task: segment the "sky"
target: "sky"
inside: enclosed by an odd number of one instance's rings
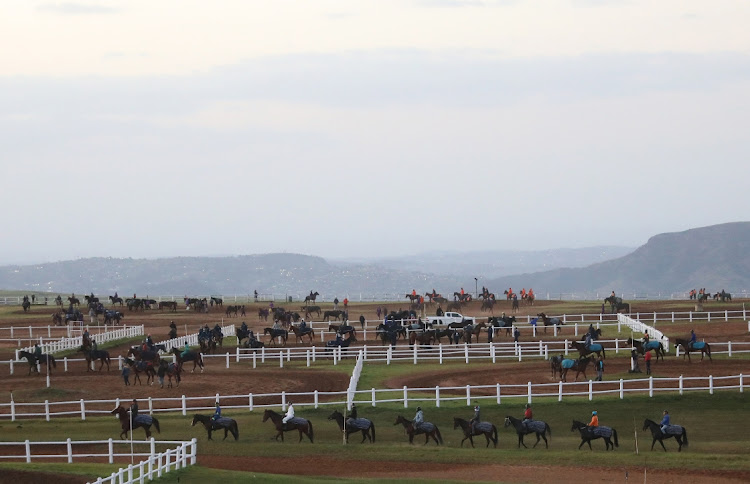
[[[639,246],[656,234],[746,219],[750,145],[750,1],[538,0],[293,1],[5,1],[0,4],[0,157],[2,221],[0,228],[0,264],[33,263],[98,256],[143,258],[292,252],[333,258],[395,256],[438,250],[540,249],[602,245]]]

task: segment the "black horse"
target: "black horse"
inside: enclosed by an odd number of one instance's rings
[[[560,326],[565,324],[560,318],[554,317],[550,318],[543,312],[536,315],[543,320],[544,327],[544,331],[546,334],[547,326]],[[558,328],[558,331],[561,331],[561,328]]]
[[[602,356],[603,359],[606,359],[606,354],[604,346],[598,343],[593,343],[587,346],[584,342],[572,341],[569,343],[579,352],[581,357],[584,357],[594,353],[598,356]]]
[[[130,366],[134,373],[134,385],[136,381],[137,382],[142,385],[142,382],[140,378],[140,373],[145,373],[147,377],[147,384],[152,384],[153,381],[156,375],[153,362],[140,360],[141,361],[136,361],[126,357],[124,362],[129,366]]]
[[[498,442],[498,432],[496,426],[489,422],[478,422],[474,425],[463,419],[462,418],[454,417],[454,429],[461,427],[464,437],[461,442],[461,448],[464,442],[467,438],[470,442],[472,447],[474,447],[473,436],[484,435],[487,443],[485,447],[489,447],[491,441],[496,449]]]
[[[583,423],[575,420],[573,420],[571,430],[571,432],[578,430],[581,436],[581,442],[578,448],[580,450],[582,446],[586,443],[589,445],[590,450],[592,450],[591,441],[599,438],[603,438],[606,446],[606,450],[614,449],[619,446],[617,431],[613,428],[603,426],[595,427],[590,427]],[[614,444],[612,441],[612,436],[614,439]]]
[[[663,344],[659,341],[650,341],[644,345],[642,340],[635,340],[629,337],[628,343],[632,345],[636,350],[639,354],[644,355],[646,350],[654,350],[656,356],[657,362],[661,358],[662,362],[666,353]]]
[[[363,437],[361,443],[364,443],[366,439],[371,443],[375,443],[375,425],[371,420],[363,418],[350,418],[346,420],[346,441],[348,442],[350,434],[362,431],[361,432]],[[340,412],[334,411],[328,418],[328,420],[336,420],[341,432],[344,432],[344,417]]]
[[[37,363],[38,362],[41,364],[49,364],[50,368],[56,368],[56,362],[54,356],[50,354],[41,354],[38,359],[34,354],[27,351],[19,351],[19,358],[26,358],[29,365],[29,376],[32,371],[38,372]]]
[[[113,296],[109,296],[109,300],[110,300],[112,305],[119,303],[120,306],[123,306],[123,300],[121,297],[117,296],[118,297]]]
[[[683,361],[686,355],[689,361],[691,361],[690,356],[691,351],[701,352],[701,360],[703,362],[704,356],[708,356],[710,361],[712,361],[711,353],[711,349],[709,343],[705,342],[696,342],[691,345],[689,340],[685,339],[677,338],[675,340],[675,346],[681,346],[683,349]]]
[[[615,313],[620,312],[630,313],[630,304],[622,301],[622,298],[610,296],[606,298],[603,301],[610,304],[611,313]]]
[[[262,421],[265,422],[270,419],[274,425],[277,432],[275,438],[278,442],[280,436],[282,443],[284,440],[284,432],[296,430],[299,432],[299,442],[303,440],[303,435],[307,435],[312,444],[314,441],[314,437],[313,426],[311,421],[301,418],[295,417],[286,422],[286,425],[283,424],[283,416],[272,410],[268,409],[264,413]]]
[[[212,440],[212,431],[224,429],[225,434],[223,441],[227,439],[228,433],[232,434],[235,440],[238,440],[239,434],[237,422],[232,419],[224,417],[215,420],[210,416],[206,415],[194,414],[191,426],[194,426],[198,423],[202,423],[208,434],[208,440]]]
[[[316,292],[309,294],[311,295],[306,296],[304,301],[306,305],[307,304],[310,302],[315,303],[316,299],[319,294],[316,290]]]
[[[653,438],[651,450],[653,451],[655,444],[658,440],[666,453],[666,449],[662,440],[674,437],[678,444],[678,452],[680,452],[683,445],[687,447],[688,445],[688,438],[686,429],[683,427],[674,425],[669,427],[675,429],[674,433],[668,431],[666,434],[662,432],[660,425],[649,419],[645,419],[643,427],[643,430],[650,429]]]
[[[414,436],[424,433],[425,435],[425,446],[431,437],[437,445],[443,445],[443,439],[437,426],[429,422],[423,422],[415,429],[413,422],[399,415],[396,419],[394,425],[400,424],[404,427],[405,431],[409,437],[409,443],[413,445],[413,440]]]
[[[588,357],[584,358],[580,358],[575,360],[565,359],[561,362],[561,378],[564,383],[567,377],[568,370],[576,370],[575,382],[582,372],[585,379],[587,378],[586,373],[586,369],[588,365],[593,361],[593,357]]]
[[[518,437],[518,449],[522,445],[526,448],[528,448],[523,441],[524,436],[532,433],[536,434],[537,440],[533,447],[537,445],[542,438],[545,442],[545,447],[548,448],[548,441],[546,435],[551,436],[551,429],[547,423],[539,420],[532,420],[525,422],[516,418],[508,415],[505,420],[505,427],[513,426],[517,433]]]
[[[283,346],[285,346],[288,338],[288,331],[281,329],[275,329],[267,326],[264,330],[264,335],[269,335],[269,344],[273,343],[276,339],[280,337],[283,342]]]
[[[82,346],[78,351],[84,353],[87,363],[87,371],[91,371],[91,362],[94,361],[99,360],[101,364],[99,371],[103,369],[104,364],[106,364],[109,372],[110,368],[111,359],[108,352],[103,350],[92,350],[88,348]]]
[[[151,437],[150,428],[152,424],[160,434],[160,428],[159,421],[154,417],[148,415],[138,414],[133,421],[132,429],[143,428],[146,433],[146,439]],[[127,432],[131,430],[131,419],[126,409],[121,406],[120,405],[111,412],[112,415],[117,415],[120,421],[122,430],[119,438],[123,439],[127,436]]]
[[[203,358],[200,352],[189,350],[183,358],[182,353],[178,348],[172,348],[171,352],[175,355],[178,364],[181,370],[183,368],[184,362],[190,361],[194,361],[194,366],[190,373],[193,373],[196,367],[200,367],[202,373],[204,370],[204,365]]]

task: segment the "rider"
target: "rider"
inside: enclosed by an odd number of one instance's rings
[[[352,403],[352,405],[351,409],[349,413],[349,419],[357,419],[357,409],[356,404]]]
[[[335,341],[336,345],[341,345],[343,341],[342,336],[343,335],[339,332],[336,333]]]
[[[592,342],[592,334],[591,332],[587,332],[585,338],[585,347],[588,348],[591,346]]]
[[[177,337],[177,328],[175,323],[173,322],[175,321],[171,321],[169,326],[170,328],[169,336],[172,340],[173,339]]]
[[[591,420],[588,425],[590,427],[597,427],[599,426],[599,422],[598,418],[597,411],[593,411],[592,414]]]
[[[184,349],[181,354],[181,358],[183,358],[184,359],[190,351],[190,347],[188,343],[186,341],[184,348]]]
[[[278,320],[275,320],[273,325],[272,328],[272,329],[277,331],[282,329],[280,325]]]
[[[215,406],[215,411],[213,417],[212,415],[212,420],[215,421],[221,418],[221,408],[219,402],[220,401],[216,401]]]
[[[246,322],[243,321],[241,325],[241,331],[246,334],[248,331],[248,327],[246,323]]]
[[[423,412],[420,406],[419,407],[418,405],[416,414],[413,420],[414,428],[415,430],[419,430],[419,428],[424,421],[423,414]]]
[[[670,424],[670,416],[667,410],[663,410],[663,417],[660,424],[662,433],[666,433],[666,429]]]
[[[154,347],[154,343],[150,333],[148,334],[145,342],[148,347],[152,349]]]
[[[522,423],[527,427],[527,423],[531,421],[533,417],[531,406],[528,402],[525,406],[525,409],[523,418]]]
[[[92,352],[96,352],[98,348],[96,341],[92,338],[91,341],[91,348]]]
[[[643,344],[645,345],[649,343],[650,338],[648,332],[648,330],[645,330],[643,338]]]
[[[304,319],[303,317],[299,325],[299,328],[300,334],[305,333],[307,329],[307,324]]]
[[[697,341],[697,337],[694,331],[694,330],[691,329],[691,334],[689,342],[689,348],[692,349],[694,345]]]
[[[472,418],[469,423],[470,423],[472,429],[472,433],[476,433],[476,426],[479,424],[480,420],[480,407],[478,403],[479,402],[475,402],[474,410],[474,414]]]
[[[282,429],[286,431],[286,424],[289,420],[294,418],[294,409],[293,404],[290,400],[288,409],[283,419],[282,420]]]
[[[129,409],[130,410],[132,419],[135,420],[138,415],[138,404],[136,399],[134,398],[131,405]]]

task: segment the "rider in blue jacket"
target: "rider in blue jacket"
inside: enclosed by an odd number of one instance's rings
[[[664,410],[662,420],[660,424],[662,433],[665,433],[666,429],[670,424],[670,416],[667,410]]]
[[[217,400],[215,407],[215,412],[212,418],[212,420],[216,421],[217,420],[220,418],[221,418],[221,410],[219,402]]]

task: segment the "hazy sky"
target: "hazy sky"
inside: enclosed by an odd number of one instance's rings
[[[661,0],[481,1],[477,0],[353,1],[110,1],[66,2],[7,0],[0,4],[0,199],[3,209],[0,236],[0,264],[47,261],[92,256],[137,257],[247,254],[286,251],[334,257],[402,255],[427,250],[537,249],[597,245],[639,245],[657,233],[748,219],[750,81],[750,1]]]

